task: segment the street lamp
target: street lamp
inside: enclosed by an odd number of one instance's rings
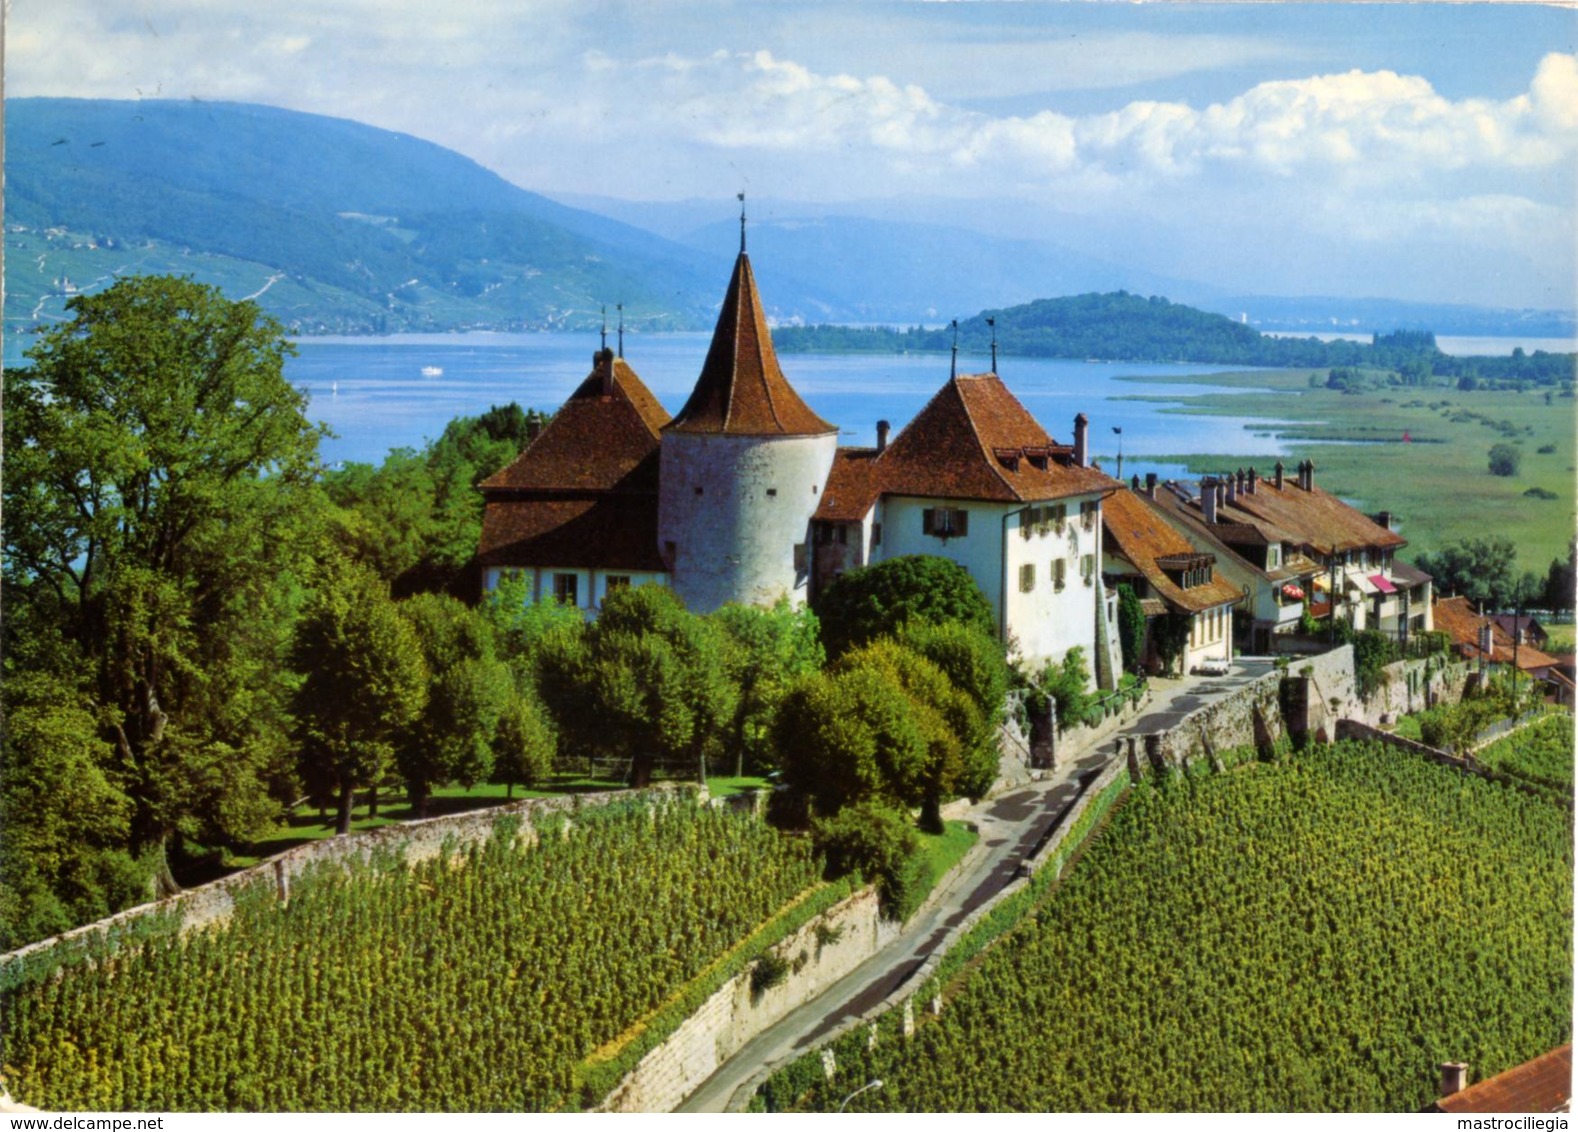
[[[846,1096],[841,1103],[837,1111],[842,1113],[850,1101],[855,1097],[865,1092],[875,1089],[880,1089],[883,1085],[882,1079],[874,1079],[865,1085]]]

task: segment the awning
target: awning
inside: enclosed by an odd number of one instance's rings
[[[1369,578],[1361,574],[1345,575],[1346,584],[1364,594],[1368,595],[1377,592],[1377,588]]]
[[[1305,598],[1305,592],[1299,585],[1290,583],[1282,587],[1282,595],[1290,600],[1301,601]]]
[[[1381,593],[1390,594],[1398,592],[1397,587],[1388,579],[1382,574],[1370,575],[1370,580]]]

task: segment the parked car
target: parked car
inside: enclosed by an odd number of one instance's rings
[[[1194,667],[1193,672],[1198,675],[1215,676],[1225,676],[1230,672],[1231,662],[1226,658],[1206,658]]]

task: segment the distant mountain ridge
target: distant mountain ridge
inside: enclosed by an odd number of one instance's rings
[[[632,328],[710,329],[737,243],[732,201],[642,202],[582,197],[567,205],[511,184],[466,157],[421,139],[345,120],[250,104],[25,98],[7,103],[5,325],[13,333],[61,316],[70,294],[99,289],[121,274],[187,273],[235,298],[253,298],[298,334],[480,329],[590,329],[619,302]],[[752,205],[749,244],[769,316],[780,324],[843,323],[931,324],[1049,296],[1120,290],[1162,296],[1270,329],[1366,333],[1410,326],[1450,334],[1573,335],[1573,312],[1507,311],[1366,299],[1229,297],[1208,286],[1073,252],[1036,233],[1004,238],[934,221],[885,217],[880,203],[797,204],[768,199]]]
[[[600,306],[624,302],[628,319],[651,328],[695,327],[711,319],[728,262],[632,227],[565,206],[512,185],[466,158],[429,142],[349,121],[248,104],[16,98],[7,106],[7,323],[58,313],[65,295],[120,270],[184,270],[234,291],[259,290],[259,302],[297,330],[354,332],[463,328],[549,328],[596,323]]]

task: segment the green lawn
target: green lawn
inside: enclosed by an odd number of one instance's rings
[[[1570,623],[1564,624],[1549,624],[1542,622],[1548,636],[1547,645],[1544,651],[1554,654],[1562,654],[1575,652],[1575,625]]]
[[[746,775],[744,776],[711,776],[706,779],[710,797],[722,797],[753,790],[767,788],[772,785],[765,777]]]
[[[979,838],[978,833],[962,822],[950,821],[945,823],[944,832],[940,834],[920,833],[921,855],[924,860],[923,891],[929,893],[939,880],[966,854]]]
[[[1294,422],[1281,430],[1292,453],[1282,459],[1289,469],[1302,458],[1316,461],[1316,484],[1370,512],[1386,509],[1398,517],[1400,533],[1410,541],[1405,557],[1469,537],[1506,536],[1518,547],[1518,567],[1543,575],[1552,558],[1565,556],[1575,525],[1575,400],[1554,392],[1548,405],[1545,390],[1464,392],[1444,386],[1379,388],[1356,394],[1308,386],[1311,372],[1324,379],[1325,370],[1275,370],[1191,377],[1140,379],[1150,383],[1210,384],[1237,387],[1238,392],[1185,396],[1181,413],[1249,416]],[[1179,454],[1154,459],[1184,463],[1199,473],[1250,465],[1269,475],[1270,458]],[[1488,451],[1496,443],[1512,443],[1522,454],[1519,475],[1496,477],[1488,472]],[[1549,492],[1553,500],[1524,494],[1532,490]]]

